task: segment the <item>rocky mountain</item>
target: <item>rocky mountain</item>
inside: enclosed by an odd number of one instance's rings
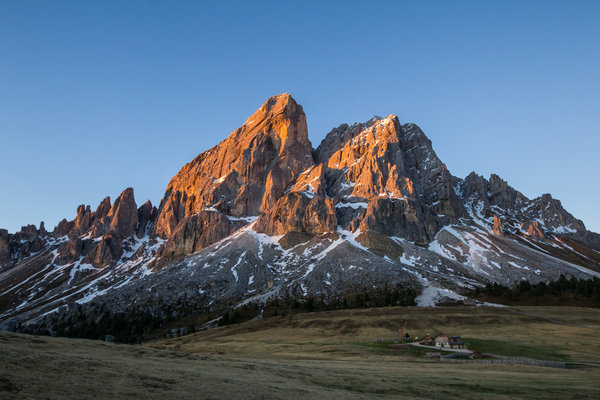
[[[195,301],[208,311],[286,296],[301,298],[316,296],[330,298],[362,289],[400,284],[418,289],[420,306],[465,299],[461,291],[490,282],[509,284],[525,279],[534,282],[557,278],[561,274],[581,278],[600,277],[600,235],[591,232],[548,194],[530,200],[495,174],[488,179],[472,173],[463,179],[453,176],[437,156],[430,141],[416,124],[402,124],[397,116],[375,117],[364,123],[343,124],[329,132],[316,150],[309,141],[305,113],[288,93],[272,97],[222,143],[198,155],[170,180],[158,210],[149,201],[137,207],[131,187],[125,190],[113,203],[106,197],[93,212],[89,206],[78,206],[74,220],[62,220],[52,233],[29,224],[13,235],[0,229],[0,324],[13,328],[19,324],[52,319],[75,308],[100,306],[121,312],[140,305],[153,309],[158,305]]]

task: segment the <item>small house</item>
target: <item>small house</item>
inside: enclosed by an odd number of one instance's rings
[[[452,349],[461,349],[465,348],[465,346],[461,336],[451,336],[449,339],[449,347]]]
[[[433,339],[429,334],[426,334],[423,339],[422,342],[423,345],[430,346],[434,346],[435,344],[434,340]]]
[[[435,346],[439,348],[448,348],[450,347],[450,343],[449,338],[447,335],[443,334],[440,333],[434,338]]]

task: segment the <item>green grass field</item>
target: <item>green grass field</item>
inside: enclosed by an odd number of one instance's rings
[[[136,346],[112,344],[91,341],[0,333],[0,398],[73,399],[145,398],[202,399],[309,399],[420,398],[503,399],[600,398],[600,368],[580,365],[576,368],[560,369],[526,366],[445,364],[426,356],[428,349],[390,349],[376,339],[391,340],[398,336],[398,329],[420,336],[440,332],[462,336],[478,350],[502,354],[571,362],[600,362],[600,310],[579,308],[523,307],[517,310],[534,316],[520,314],[506,309],[465,307],[431,308],[391,307],[387,308],[336,311],[299,314],[222,327],[171,340],[160,340]]]

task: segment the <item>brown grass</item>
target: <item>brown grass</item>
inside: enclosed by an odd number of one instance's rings
[[[376,338],[395,338],[398,328],[419,335],[441,331],[478,340],[480,344],[501,348],[507,343],[519,344],[511,347],[539,358],[589,362],[600,361],[600,310],[569,308],[519,308],[522,312],[539,316],[520,315],[505,309],[461,307],[446,308],[387,308],[300,314],[282,318],[273,318],[201,332],[173,340],[160,340],[141,346],[127,346],[90,341],[40,337],[0,333],[0,398],[98,399],[119,398],[227,399],[418,398],[532,398],[599,398],[600,368],[584,367],[563,370],[528,366],[492,366],[443,364],[415,353],[384,348],[375,344]]]

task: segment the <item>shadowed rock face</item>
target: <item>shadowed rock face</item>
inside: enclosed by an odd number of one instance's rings
[[[426,244],[433,238],[439,229],[440,225],[437,219],[427,216],[423,208],[419,206],[418,202],[412,202],[394,199],[374,199],[368,206],[365,216],[360,225],[361,231],[365,231],[370,230],[392,236],[397,236],[402,237],[420,244]]]
[[[129,237],[134,234],[138,220],[137,206],[135,202],[132,188],[128,188],[123,192],[121,194],[115,201],[109,212],[108,217],[110,220],[109,228],[115,232],[117,236],[124,237]]]
[[[39,230],[35,225],[27,225],[22,227],[20,231],[14,234],[10,234],[4,229],[0,229],[0,272],[11,268],[21,260],[43,250],[46,242],[47,233],[44,227],[44,223],[41,221]]]
[[[195,252],[230,235],[233,231],[241,226],[239,223],[232,222],[226,215],[217,211],[202,211],[185,218],[178,224],[170,238],[162,250],[159,255],[168,259],[166,260],[172,260],[181,256]]]
[[[123,243],[120,234],[112,231],[102,236],[101,240],[91,250],[83,260],[84,263],[93,265],[98,268],[104,267],[110,264],[113,260],[117,260],[123,255]]]
[[[254,230],[258,232],[265,233],[272,236],[284,235],[289,232],[302,232],[312,234],[319,234],[334,231],[336,230],[337,224],[334,205],[332,199],[318,196],[310,198],[305,194],[296,192],[292,192],[279,199],[273,207],[261,215],[254,226]]]
[[[308,137],[305,115],[301,107],[287,94],[272,97],[222,143],[203,153],[187,164],[171,179],[160,207],[154,232],[161,237],[170,237],[181,220],[207,208],[213,208],[235,217],[257,216],[261,212],[267,210],[276,202],[296,176],[313,165],[312,147]]]
[[[8,263],[11,259],[11,255],[9,237],[8,231],[4,229],[0,229],[0,266]]]
[[[397,243],[386,235],[368,230],[359,235],[356,240],[372,252],[383,257],[384,256],[389,256],[395,259],[403,255],[402,247]]]
[[[150,225],[156,218],[157,213],[157,209],[153,205],[149,200],[139,207],[137,211],[138,218],[136,230],[136,237],[141,238],[145,236]]]

